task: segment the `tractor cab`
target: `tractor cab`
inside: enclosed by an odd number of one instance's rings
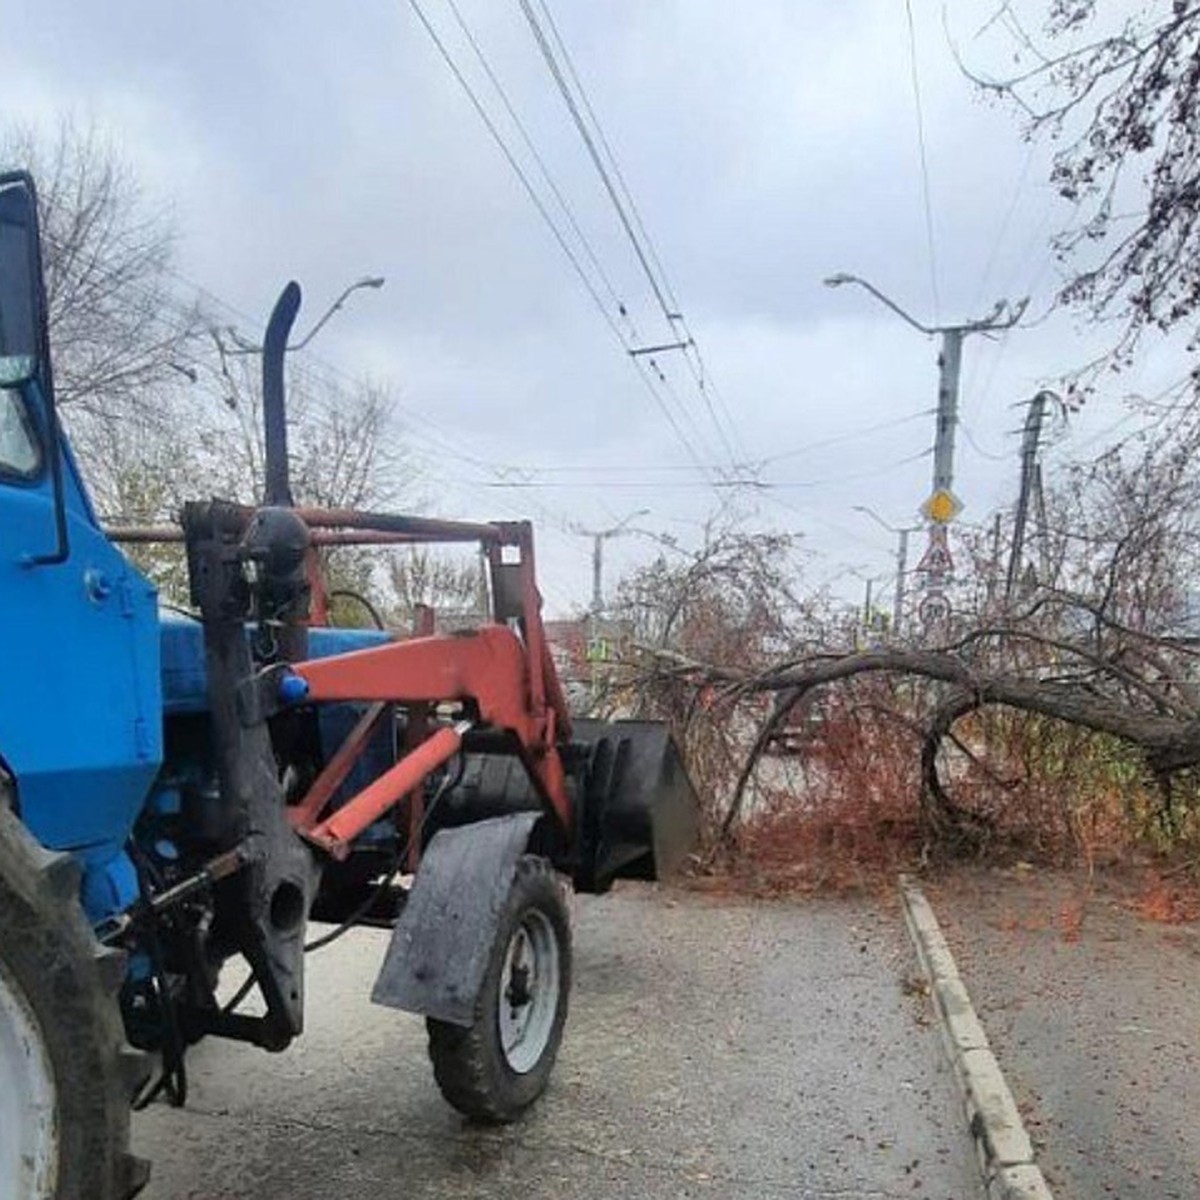
[[[13,782],[19,815],[44,846],[74,852],[89,864],[102,864],[120,853],[159,767],[163,755],[156,590],[103,534],[65,437],[61,435],[55,403],[35,191],[26,173],[0,175],[0,625],[3,641],[0,704],[0,766]]]

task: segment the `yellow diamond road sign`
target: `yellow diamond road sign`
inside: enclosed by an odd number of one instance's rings
[[[962,510],[963,506],[961,501],[950,491],[946,489],[939,489],[933,493],[920,509],[922,515],[936,524],[946,524],[953,520]]]

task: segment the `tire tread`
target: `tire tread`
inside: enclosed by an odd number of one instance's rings
[[[519,858],[509,896],[497,927],[497,935],[472,1026],[464,1027],[433,1019],[427,1020],[428,1045],[436,1082],[446,1101],[469,1118],[489,1125],[513,1122],[543,1092],[556,1056],[566,1018],[571,976],[571,956],[569,920],[557,877],[550,863],[540,856],[526,855]],[[516,1076],[499,1060],[498,1032],[493,1031],[494,1011],[491,995],[501,968],[509,930],[530,902],[545,905],[560,936],[560,993],[554,1028],[547,1049],[537,1067],[523,1076]]]

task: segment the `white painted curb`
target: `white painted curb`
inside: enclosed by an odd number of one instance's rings
[[[1034,1159],[1033,1149],[1011,1093],[997,1063],[934,914],[922,892],[907,876],[900,876],[900,889],[907,927],[929,987],[931,1000],[938,1016],[944,1046],[961,1091],[970,1131],[975,1141],[989,1200],[1054,1200],[1044,1178]]]

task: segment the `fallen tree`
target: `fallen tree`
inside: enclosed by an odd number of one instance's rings
[[[1191,771],[1200,772],[1200,642],[1189,635],[1195,596],[1200,428],[1191,407],[1141,441],[1117,445],[1085,467],[1067,471],[1038,521],[1038,571],[1024,570],[1015,596],[1004,598],[1004,564],[978,556],[970,576],[964,571],[953,629],[901,638],[863,632],[861,615],[800,587],[778,557],[755,554],[727,530],[693,558],[661,559],[622,589],[633,634],[610,698],[614,710],[672,721],[699,773],[714,851],[736,844],[747,819],[770,809],[825,807],[827,825],[878,820],[894,827],[904,815],[881,804],[855,807],[853,787],[879,790],[879,777],[905,792],[921,823],[922,843],[956,853],[995,843],[1008,810],[1036,822],[1036,804],[1059,805],[1058,828],[1070,827],[1098,789],[1141,816],[1155,804],[1164,829],[1192,804]],[[855,742],[862,762],[820,755],[831,714],[839,722],[890,722],[907,736]],[[785,756],[819,765],[797,784],[778,763]],[[1112,767],[1101,779],[1070,779],[1075,760]],[[639,620],[639,603],[649,612],[670,612],[670,623]],[[852,786],[829,775],[857,771]],[[1073,794],[1060,800],[1053,793],[1065,784]],[[1001,720],[996,713],[1025,714],[1021,719]]]
[[[868,674],[914,677],[945,685],[923,714],[905,713],[904,718],[922,731],[921,761],[926,816],[941,829],[966,833],[971,820],[954,805],[938,773],[939,752],[960,719],[986,706],[996,705],[1039,714],[1122,739],[1138,748],[1153,776],[1166,786],[1173,775],[1200,764],[1200,709],[1172,678],[1166,686],[1157,686],[1120,663],[1124,649],[1103,657],[1086,647],[1008,627],[976,629],[955,644],[933,649],[893,647],[876,650],[818,654],[753,674],[694,661],[661,647],[639,647],[659,664],[652,673],[699,686],[721,686],[729,699],[766,691],[779,696],[754,740],[720,825],[719,838],[726,841],[741,813],[747,786],[759,761],[799,703],[818,689]],[[982,642],[991,642],[1000,650],[1011,640],[1026,641],[1076,659],[1082,669],[1062,676],[1038,678],[1013,674],[976,659],[970,652]],[[1106,694],[1103,684],[1116,682],[1125,696]]]

